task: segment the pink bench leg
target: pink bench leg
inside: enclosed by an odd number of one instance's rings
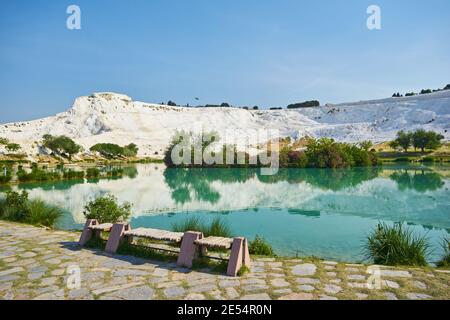
[[[248,245],[248,241],[245,237],[243,247],[243,256],[244,254],[243,261],[243,265],[250,269],[251,265],[251,262]]]
[[[251,264],[250,257],[248,247],[248,243],[247,239],[240,237],[234,238],[231,250],[227,271],[227,275],[232,276],[236,276],[242,266],[250,267],[250,262]]]
[[[123,238],[125,231],[127,231],[131,230],[131,226],[129,224],[119,223],[115,223],[112,228],[107,242],[105,251],[112,254],[115,254],[119,246],[121,241]]]
[[[84,228],[79,240],[79,245],[82,246],[83,246],[92,238],[93,232],[90,228],[91,227],[98,224],[98,221],[94,219],[88,219],[85,224]]]
[[[177,262],[178,265],[186,267],[191,268],[194,259],[198,251],[197,246],[195,243],[196,240],[203,238],[203,234],[200,232],[193,232],[189,231],[184,233],[182,240],[180,251]]]

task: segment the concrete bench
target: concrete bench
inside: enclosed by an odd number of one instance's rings
[[[80,246],[84,246],[92,237],[92,236],[99,237],[101,232],[110,232],[113,226],[113,224],[111,223],[107,223],[99,224],[98,220],[92,219],[88,219],[85,224],[84,228],[79,240],[79,244]]]
[[[178,255],[177,264],[191,269],[194,259],[200,256],[206,256],[208,249],[232,250],[228,260],[227,275],[236,276],[242,266],[250,267],[250,259],[247,240],[241,237],[232,238],[216,237],[203,237],[203,233],[190,231],[184,233],[178,232],[173,232],[159,229],[143,228],[132,229],[129,224],[121,223],[110,224],[112,223],[99,224],[97,220],[90,219],[86,223],[82,234],[79,243],[82,247],[91,239],[93,235],[99,236],[101,232],[109,232],[109,235],[105,250],[108,253],[115,254],[121,242],[126,238],[130,243],[136,237],[175,243],[181,243],[181,247]],[[157,250],[165,250],[159,248]]]
[[[190,268],[192,267],[193,261],[197,257],[206,255],[208,249],[222,249],[226,250],[230,249],[231,251],[228,262],[227,271],[227,275],[232,276],[236,276],[241,268],[242,266],[250,267],[250,259],[247,239],[242,237],[231,238],[217,237],[208,237],[204,238],[202,232],[193,232],[189,231],[184,234],[178,259],[177,264],[183,266]]]

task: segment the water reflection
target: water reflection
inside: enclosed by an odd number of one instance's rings
[[[450,228],[450,166],[434,167],[403,165],[369,168],[360,168],[333,170],[323,169],[281,169],[276,176],[264,176],[256,169],[166,169],[163,165],[145,164],[124,168],[124,177],[116,179],[74,180],[45,183],[15,185],[12,189],[26,189],[32,198],[40,198],[65,209],[67,213],[59,225],[66,229],[81,228],[84,221],[83,208],[86,203],[96,197],[110,193],[115,195],[121,202],[128,201],[134,204],[132,226],[170,228],[172,223],[184,219],[189,215],[198,215],[206,219],[219,215],[225,215],[235,233],[251,238],[258,234],[265,236],[280,253],[290,254],[298,249],[305,254],[356,261],[363,238],[378,221],[395,222],[404,221],[420,232],[429,233],[437,247]],[[9,190],[0,186],[0,192]]]
[[[424,170],[411,170],[413,171],[407,169],[401,170],[395,172],[390,175],[390,178],[396,182],[400,191],[411,189],[421,193],[429,191],[433,191],[441,189],[445,184],[439,174],[435,172],[427,172]]]

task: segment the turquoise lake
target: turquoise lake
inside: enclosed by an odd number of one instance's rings
[[[322,258],[358,262],[364,259],[362,249],[366,237],[380,220],[387,223],[406,222],[417,234],[426,235],[430,240],[432,251],[430,261],[437,261],[442,253],[441,243],[445,237],[449,237],[450,225],[450,166],[394,165],[374,168],[334,169],[281,169],[275,176],[262,176],[259,170],[233,169],[167,169],[163,165],[148,164],[125,167],[126,176],[120,179],[105,179],[94,181],[69,181],[41,184],[22,184],[11,188],[28,190],[31,198],[39,198],[65,209],[65,214],[58,226],[64,229],[81,229],[84,223],[83,208],[86,203],[99,195],[114,194],[119,200],[133,203],[132,227],[146,227],[170,229],[172,224],[193,215],[200,216],[205,222],[221,215],[228,223],[234,234],[252,239],[257,235],[263,236],[274,248],[279,255],[312,255]],[[0,192],[8,189],[3,187]]]

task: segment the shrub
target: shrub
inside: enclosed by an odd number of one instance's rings
[[[275,256],[274,251],[270,244],[265,241],[265,239],[257,235],[253,241],[250,241],[249,246],[249,254],[268,256]]]
[[[121,205],[119,205],[116,197],[112,195],[108,195],[99,197],[92,201],[87,204],[84,209],[84,214],[87,219],[97,219],[101,223],[114,223],[122,221],[123,222],[128,220],[131,215],[131,203],[126,202]]]
[[[11,152],[15,152],[20,150],[21,148],[21,146],[19,144],[15,143],[8,143],[5,148],[6,148],[7,151]]]
[[[201,231],[203,228],[202,224],[199,218],[194,216],[193,217],[189,217],[183,221],[179,222],[176,222],[172,223],[172,230],[175,232],[197,231]]]
[[[37,165],[33,165],[30,173],[27,173],[23,168],[19,168],[17,173],[17,177],[20,182],[24,182],[37,181],[39,182],[44,181],[49,181],[60,180],[61,178],[60,174],[56,172],[48,172],[44,170],[38,168]]]
[[[123,148],[116,144],[108,143],[100,143],[95,145],[90,148],[90,151],[97,152],[101,155],[107,158],[115,158],[123,154]]]
[[[64,179],[83,179],[85,175],[86,174],[82,171],[68,170],[69,171],[64,171],[63,176]]]
[[[438,267],[450,267],[450,239],[444,239],[442,246],[444,250],[444,255],[440,261],[437,264]]]
[[[10,166],[4,165],[5,166],[0,166],[0,184],[2,184],[10,182],[12,179],[12,171]]]
[[[5,219],[16,221],[24,221],[28,213],[28,206],[27,208],[28,200],[28,194],[25,190],[20,193],[14,191],[10,191],[6,193],[6,199],[4,200],[4,204],[2,208],[1,216]]]
[[[59,155],[67,154],[70,160],[73,155],[81,151],[81,146],[75,143],[72,139],[68,137],[63,135],[59,136],[54,136],[47,134],[43,136],[43,140],[42,145],[50,150],[56,154]]]
[[[303,108],[316,107],[320,106],[320,102],[316,100],[311,100],[313,101],[308,101],[300,103],[291,104],[287,106],[287,109],[294,109]]]
[[[110,159],[116,158],[121,156],[130,157],[137,155],[139,149],[136,144],[132,143],[124,147],[122,147],[116,144],[108,143],[100,143],[91,147],[89,151],[97,152],[104,157]]]
[[[97,168],[88,168],[86,171],[86,178],[98,178],[100,175],[100,170]]]
[[[429,251],[429,247],[426,237],[414,236],[413,232],[401,223],[397,223],[392,226],[383,223],[379,223],[373,232],[369,235],[364,249],[366,253],[367,258],[373,260],[374,264],[389,265],[406,265],[423,266],[427,265],[426,259]]]
[[[38,199],[32,200],[28,200],[28,193],[23,190],[21,194],[12,191],[6,193],[6,199],[0,203],[0,218],[8,220],[36,225],[42,225],[48,227],[53,227],[62,214],[62,211],[58,208],[54,206],[48,205],[43,201]]]
[[[217,217],[213,219],[213,221],[208,225],[210,226],[204,226],[203,229],[203,233],[207,236],[227,237],[231,237],[232,235],[231,229],[228,223],[220,217]]]
[[[200,218],[193,216],[195,217],[190,217],[181,222],[172,224],[172,230],[175,232],[180,232],[193,231],[202,232],[205,237],[209,236],[226,237],[231,237],[232,233],[230,228],[227,222],[220,217],[215,217],[210,224],[203,223]]]
[[[34,200],[30,200],[28,204],[28,210],[29,208],[28,214],[24,222],[34,225],[41,225],[49,227],[53,227],[57,221],[62,215],[62,210],[58,207],[46,204],[45,202],[39,199]]]

